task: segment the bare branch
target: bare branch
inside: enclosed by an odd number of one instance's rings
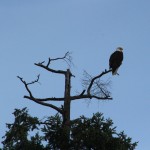
[[[84,94],[84,95],[71,96],[70,99],[72,100],[85,99],[90,99],[95,98],[101,100],[112,100],[112,98],[110,97],[105,96],[107,97],[100,97],[93,95]]]
[[[37,79],[29,83],[27,83],[27,85],[32,84],[33,84],[39,81],[40,73],[37,77]]]
[[[35,102],[44,106],[50,107],[54,109],[60,113],[63,114],[63,111],[59,108],[51,104],[42,102],[42,99],[40,102],[40,99],[37,99],[33,97],[32,93],[28,87],[28,85],[33,84],[39,81],[39,74],[38,77],[36,80],[29,83],[25,83],[27,82],[22,79],[24,78],[22,78],[18,76],[17,76],[21,81],[24,85],[29,94],[29,96],[25,96],[23,97],[31,100]],[[58,101],[63,100],[62,98],[60,99],[53,98],[53,99],[51,97],[51,100],[57,101],[56,100]]]
[[[83,96],[86,90],[83,90],[81,94],[79,95],[82,96]]]
[[[112,71],[113,70],[106,70],[100,74],[97,76],[96,76],[93,78],[92,79],[88,87],[87,92],[90,96],[90,92],[92,87],[95,80],[102,77],[104,75]]]
[[[98,79],[93,83],[95,84],[95,88],[96,92],[98,92],[100,95],[100,92],[102,96],[103,95],[106,97],[110,97],[110,93],[111,94],[107,89],[110,85],[111,82],[110,81],[106,81],[104,82],[99,79],[98,81]],[[95,95],[99,95],[97,93],[93,94]]]
[[[49,58],[48,62],[46,66],[49,67],[51,59]]]
[[[52,59],[49,58],[49,61],[54,61],[67,58],[68,57],[70,53],[68,52],[67,51],[63,57],[60,57]],[[50,63],[51,62],[47,63],[50,64]]]
[[[84,72],[84,78],[82,84],[84,88],[84,89],[81,93],[77,95],[73,96],[70,97],[71,100],[88,99],[97,98],[95,99],[102,100],[112,100],[111,95],[110,97],[110,93],[107,89],[107,88],[110,84],[110,81],[108,81],[104,82],[99,79],[105,74],[109,73],[112,70],[106,70],[97,76],[93,77],[90,75],[85,71]],[[84,92],[86,92],[85,88],[86,90],[87,88],[87,93]]]
[[[65,76],[66,72],[66,71],[59,70],[55,70],[48,67],[44,65],[42,64],[44,63],[35,63],[35,65],[43,68],[47,70],[48,71],[52,72],[53,73],[64,74]]]
[[[43,68],[47,70],[48,71],[53,72],[51,73],[56,73],[65,75],[66,73],[66,71],[60,70],[56,70],[49,67],[49,66],[51,62],[52,61],[61,60],[65,61],[68,65],[70,67],[72,63],[73,65],[72,61],[72,58],[70,54],[70,52],[68,52],[62,57],[55,58],[53,59],[49,58],[47,64],[48,65],[44,65],[45,61],[37,63],[35,63],[35,65]],[[70,75],[74,77],[76,77],[71,73],[70,71]]]
[[[70,52],[66,52],[64,56],[63,57],[59,57],[54,59],[49,58],[47,65],[47,68],[49,66],[51,61],[62,60],[64,60],[68,65],[70,67],[72,63],[72,58],[70,54],[72,54]]]
[[[23,97],[31,100],[35,100],[43,102],[46,101],[64,101],[66,99],[62,98],[57,98],[53,97],[49,98],[38,98],[27,96],[25,96]]]
[[[21,81],[24,85],[30,96],[31,97],[33,98],[33,96],[29,88],[28,89],[28,84],[30,83],[25,83],[27,82],[22,79],[24,78],[22,78],[18,76],[17,76]],[[34,83],[35,83],[35,82],[34,81]]]
[[[51,104],[45,103],[36,99],[32,97],[25,96],[23,97],[31,100],[35,102],[44,106],[46,106],[54,109],[60,113],[63,114],[62,108],[61,110],[58,106],[57,108],[56,106]]]
[[[53,61],[60,60],[64,60],[68,65],[69,67],[71,63],[72,65],[72,58],[70,54],[72,54],[70,52],[66,52],[64,56],[62,57],[55,58],[53,59],[49,58],[48,61],[47,65],[46,65],[48,68],[52,60]],[[43,61],[42,64],[44,63]]]
[[[71,54],[72,53],[68,52],[67,51],[66,56],[64,60],[68,65],[70,68],[71,66],[72,65],[73,65]]]

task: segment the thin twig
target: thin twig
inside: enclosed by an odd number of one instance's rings
[[[66,52],[64,56],[62,57],[55,58],[53,59],[49,58],[48,61],[47,65],[45,66],[49,67],[49,66],[51,62],[51,61],[62,60],[64,60],[70,67],[69,63],[71,63],[71,59],[70,52]]]
[[[29,83],[26,84],[28,85],[33,84],[39,81],[40,73],[38,76],[37,74],[37,79]]]

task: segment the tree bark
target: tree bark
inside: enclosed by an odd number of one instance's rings
[[[63,119],[63,129],[64,133],[63,131],[65,137],[64,142],[67,144],[64,144],[64,148],[62,149],[66,149],[69,145],[70,135],[70,109],[71,101],[70,97],[71,85],[71,74],[70,69],[67,69],[65,76],[65,89],[64,98],[65,98],[64,102],[64,106]]]
[[[63,120],[64,118],[63,122],[64,120],[64,125],[65,125],[69,126],[70,122],[70,96],[71,84],[70,77],[71,79],[71,74],[69,69],[68,68],[65,76],[65,88],[64,99],[65,97],[64,106],[64,116]]]

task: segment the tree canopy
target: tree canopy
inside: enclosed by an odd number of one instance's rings
[[[36,117],[32,117],[28,112],[27,107],[22,109],[17,109],[13,112],[14,118],[14,123],[8,123],[7,126],[8,130],[3,138],[3,146],[2,150],[30,150],[28,149],[37,150],[47,150],[54,149],[59,150],[63,149],[74,150],[78,149],[87,150],[134,150],[138,142],[132,142],[131,138],[124,134],[124,132],[117,133],[116,128],[113,124],[113,121],[110,119],[105,119],[102,113],[98,113],[94,114],[90,119],[84,116],[80,116],[80,117],[71,121],[70,126],[70,140],[66,141],[66,135],[63,129],[63,120],[61,116],[57,113],[56,115],[52,116],[42,119]]]

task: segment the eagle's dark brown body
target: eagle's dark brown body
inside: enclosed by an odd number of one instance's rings
[[[118,50],[113,53],[110,57],[109,62],[109,68],[112,69],[112,73],[113,75],[117,74],[117,71],[121,64],[122,64],[123,58],[123,51],[122,53],[123,48],[121,51]]]

